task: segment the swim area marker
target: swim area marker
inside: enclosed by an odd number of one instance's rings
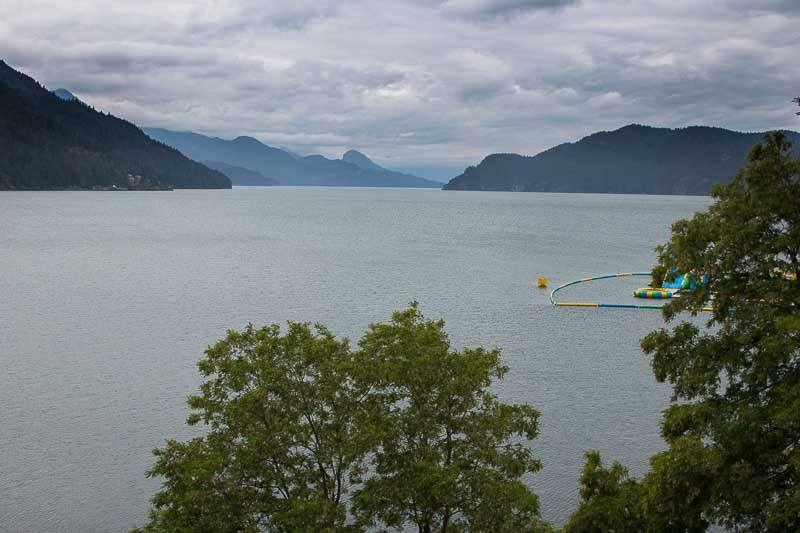
[[[605,275],[582,278],[578,280],[566,283],[559,286],[552,290],[550,294],[550,301],[553,306],[558,307],[576,307],[599,308],[647,309],[662,309],[663,305],[631,304],[580,302],[560,302],[555,300],[555,294],[562,289],[570,286],[588,282],[606,279],[637,276],[651,276],[651,272],[624,272]],[[713,311],[712,307],[703,307],[700,311]]]

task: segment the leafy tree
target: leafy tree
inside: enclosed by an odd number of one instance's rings
[[[357,426],[360,399],[351,379],[352,357],[347,340],[339,341],[321,325],[312,330],[308,324],[290,323],[284,336],[277,325],[256,329],[251,324],[242,332],[230,331],[225,338],[206,350],[206,357],[198,365],[206,379],[201,385],[200,394],[189,397],[190,424],[205,422],[209,433],[185,443],[169,441],[164,449],[156,450],[157,462],[148,475],[164,477],[164,488],[154,496],[150,524],[144,529],[158,531],[323,531],[347,529],[344,497],[350,482],[357,482],[366,447]]]
[[[653,332],[641,342],[645,352],[652,355],[656,379],[673,384],[675,402],[666,410],[661,431],[670,448],[655,459],[661,467],[646,479],[661,497],[661,504],[691,516],[694,523],[701,524],[703,519],[741,530],[794,531],[800,529],[800,303],[800,160],[792,157],[789,143],[782,133],[772,133],[749,155],[749,163],[731,183],[714,188],[715,202],[708,211],[674,224],[672,239],[659,250],[659,263],[653,275],[659,277],[668,271],[704,273],[708,283],[670,303],[664,314],[671,321],[678,312],[713,305],[713,313],[704,331],[691,322],[682,322],[673,329]]]
[[[355,513],[362,525],[401,529],[413,524],[421,532],[442,531],[529,531],[545,529],[540,519],[538,498],[522,483],[522,477],[542,468],[525,441],[537,437],[539,412],[529,406],[503,404],[488,390],[493,378],[502,378],[508,369],[500,364],[498,350],[470,349],[452,351],[442,321],[425,320],[414,303],[409,309],[394,314],[391,323],[372,325],[360,342],[361,382],[372,391],[371,425],[378,441],[372,460],[375,471],[354,494]]]
[[[190,397],[190,424],[205,423],[207,434],[185,442],[170,441],[156,452],[157,460],[149,475],[163,478],[163,488],[154,496],[148,531],[359,531],[372,526],[402,528],[413,523],[422,531],[519,531],[543,529],[537,499],[520,478],[541,468],[525,443],[536,436],[538,414],[532,407],[502,404],[487,390],[493,379],[504,375],[497,350],[450,351],[443,321],[426,321],[414,303],[408,310],[394,314],[391,323],[372,325],[355,353],[323,327],[290,322],[285,336],[276,325],[230,333],[209,349],[198,365],[205,378],[198,394]]]

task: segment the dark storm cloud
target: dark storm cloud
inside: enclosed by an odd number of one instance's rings
[[[53,88],[63,85],[94,106],[142,124],[227,136],[248,135],[304,153],[321,152],[332,157],[353,146],[387,164],[449,167],[475,163],[488,153],[502,150],[529,154],[590,133],[635,122],[674,127],[700,123],[749,130],[799,126],[788,101],[800,92],[798,2],[731,0],[696,4],[658,0],[644,2],[479,0],[384,2],[379,0],[270,2],[251,0],[216,1],[76,0],[68,5],[47,0],[0,0],[0,49],[8,62]]]

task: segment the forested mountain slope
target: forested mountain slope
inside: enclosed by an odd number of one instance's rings
[[[187,158],[176,150],[151,139],[133,124],[108,114],[101,113],[77,100],[66,100],[48,91],[31,78],[17,71],[0,61],[0,176],[0,189],[62,189],[104,187],[126,183],[128,175],[138,175],[145,179],[178,188],[231,188],[231,182],[226,176]]]

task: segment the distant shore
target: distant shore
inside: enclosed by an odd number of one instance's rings
[[[50,187],[34,188],[12,187],[4,187],[0,186],[0,192],[3,191],[96,191],[100,192],[111,191],[172,191],[175,189],[170,186],[161,186],[133,187],[112,185],[112,186],[77,187]]]

